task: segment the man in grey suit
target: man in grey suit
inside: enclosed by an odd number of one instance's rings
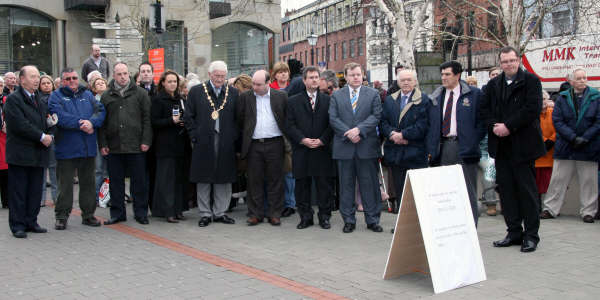
[[[340,210],[345,224],[343,230],[344,234],[352,232],[356,228],[355,184],[358,179],[367,228],[375,232],[381,232],[382,228],[379,224],[382,199],[379,188],[377,159],[381,156],[376,126],[379,124],[382,111],[381,101],[378,92],[374,89],[362,85],[363,72],[361,66],[356,63],[347,63],[344,69],[345,78],[348,85],[332,94],[329,110],[330,124],[334,131],[333,152],[333,159],[338,160],[338,165],[340,185]]]

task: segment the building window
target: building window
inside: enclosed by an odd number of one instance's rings
[[[244,23],[228,23],[212,31],[212,61],[219,60],[225,61],[228,67],[229,75],[236,76],[242,73],[250,74],[257,70],[266,68],[269,63],[268,50],[268,40],[274,35],[258,27]]]
[[[308,65],[308,52],[309,51],[305,50],[304,55],[305,60],[304,63],[305,66]]]
[[[326,61],[331,60],[331,49],[330,45],[327,45],[327,51],[326,55],[327,55]]]
[[[323,46],[322,48],[321,46],[322,60],[323,61],[327,60],[325,58],[325,47]]]
[[[571,29],[573,26],[571,19],[571,10],[563,10],[562,11],[552,12],[552,36],[560,36],[571,33]]]
[[[342,9],[342,7],[338,7],[337,10],[337,24],[340,28],[341,27],[343,18]]]
[[[53,74],[52,49],[52,21],[46,17],[35,12],[25,9],[13,7],[0,7],[0,37],[3,41],[0,44],[0,73],[4,74],[9,71],[15,71],[26,65],[36,65],[40,71],[50,74]]]
[[[351,23],[352,18],[350,9],[350,5],[346,5],[345,7],[345,11],[346,21],[345,23],[349,25],[349,23]]]
[[[361,37],[362,38],[358,38],[358,44],[357,42],[358,46],[357,44],[358,50],[358,56],[363,56],[364,54],[364,47],[363,38]]]
[[[337,59],[337,43],[334,43],[333,48],[333,60],[336,61]]]
[[[319,48],[316,48],[315,51],[315,57],[318,64],[319,58]]]
[[[343,41],[342,44],[342,59],[346,59],[348,54],[347,44],[346,41]]]
[[[354,48],[355,44],[355,40],[353,39],[352,38],[349,42],[349,57],[354,57],[355,55]]]

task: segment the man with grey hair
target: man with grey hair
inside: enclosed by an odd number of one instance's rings
[[[84,80],[88,80],[88,74],[93,71],[97,70],[101,73],[103,78],[108,80],[110,74],[109,71],[109,63],[107,59],[101,56],[101,51],[99,46],[94,43],[91,47],[91,54],[89,58],[84,62],[82,67],[81,76]]]
[[[4,83],[3,96],[7,96],[11,93],[14,92],[17,85],[17,82],[15,73],[11,72],[7,72],[4,76]]]
[[[580,187],[580,196],[581,206],[580,213],[584,223],[593,223],[598,203],[598,161],[600,157],[600,110],[600,94],[597,89],[588,86],[586,72],[582,69],[576,69],[569,76],[571,88],[560,93],[559,101],[556,101],[552,116],[557,135],[555,146],[553,169],[548,191],[545,196],[543,205],[544,209],[540,217],[544,219],[550,219],[558,216],[566,193],[567,187],[576,172]]]
[[[394,205],[393,213],[397,213],[399,208],[407,170],[427,167],[426,135],[429,128],[428,113],[431,101],[427,95],[421,92],[418,86],[417,75],[414,70],[404,69],[397,73],[397,83],[400,89],[395,93],[388,95],[382,105],[382,116],[380,126],[381,132],[385,139],[384,144],[384,160],[391,168],[397,197],[397,201]]]
[[[232,190],[231,183],[237,179],[236,169],[235,142],[238,136],[238,130],[236,122],[236,104],[239,92],[234,88],[226,84],[227,74],[227,65],[222,61],[214,61],[209,66],[208,72],[209,80],[192,88],[189,92],[184,116],[186,128],[192,142],[192,157],[189,180],[196,183],[198,208],[200,213],[199,227],[207,227],[212,221],[227,224],[234,224],[235,220],[225,214],[231,199]],[[214,202],[211,208],[211,190],[214,198]]]

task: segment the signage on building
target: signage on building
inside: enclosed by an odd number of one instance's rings
[[[106,30],[113,29],[120,29],[120,23],[105,23],[91,22],[91,27],[94,29],[102,29]]]
[[[95,44],[97,44],[112,45],[117,46],[121,44],[121,43],[120,39],[113,39],[97,38],[93,38],[92,41]]]
[[[526,51],[522,58],[523,66],[530,72],[538,76],[544,88],[547,89],[558,90],[562,82],[566,81],[566,75],[578,68],[583,68],[586,72],[588,77],[589,85],[596,87],[600,87],[600,35],[596,34],[576,35],[573,40],[567,43],[561,44],[559,39],[565,39],[565,37],[560,37],[535,40],[530,42],[527,48],[532,50]]]
[[[117,57],[130,57],[143,56],[144,54],[144,52],[126,52],[124,53],[117,53]]]
[[[148,51],[148,55],[149,61],[153,68],[154,80],[155,84],[158,84],[161,75],[164,71],[164,48],[159,48],[155,49],[151,49]]]

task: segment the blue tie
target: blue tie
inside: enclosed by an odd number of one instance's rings
[[[401,110],[406,106],[408,98],[408,96],[403,95],[401,98]]]

